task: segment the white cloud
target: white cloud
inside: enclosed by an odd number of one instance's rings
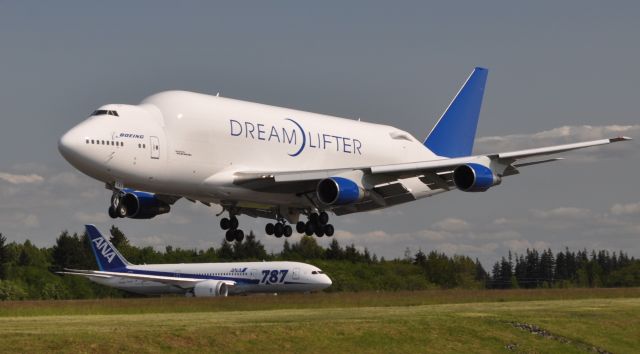
[[[534,217],[545,219],[552,218],[575,219],[582,219],[594,217],[594,213],[590,210],[581,208],[573,207],[559,207],[549,210],[539,210],[535,209],[531,211]]]
[[[43,177],[37,174],[25,174],[25,175],[0,172],[0,180],[3,180],[12,184],[25,184],[40,183],[44,181]]]
[[[101,212],[89,213],[81,211],[77,211],[79,212],[74,213],[73,218],[78,221],[84,224],[88,224],[103,223],[107,222],[109,219],[106,212]]]
[[[35,214],[19,211],[15,212],[9,213],[4,212],[0,214],[0,225],[10,228],[18,230],[22,228],[36,228],[40,226],[39,218]]]
[[[451,255],[455,254],[471,256],[480,254],[483,255],[487,255],[495,253],[499,246],[498,243],[489,243],[478,245],[466,244],[444,243],[437,245],[436,249],[445,253],[446,254]]]
[[[551,247],[551,244],[547,242],[541,241],[530,242],[529,240],[521,239],[516,240],[508,240],[501,243],[506,247],[506,248],[519,253],[527,250],[525,249],[532,249],[543,250]]]
[[[447,218],[437,222],[432,225],[437,229],[450,232],[462,232],[470,230],[470,225],[464,220],[456,218]]]
[[[623,215],[640,214],[640,203],[631,203],[627,204],[614,204],[611,208],[611,213],[615,215]]]

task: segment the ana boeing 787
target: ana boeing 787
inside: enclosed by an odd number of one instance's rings
[[[184,294],[188,296],[202,297],[225,296],[229,294],[295,292],[305,292],[318,291],[329,287],[332,283],[329,277],[319,268],[305,263],[280,261],[259,262],[155,264],[135,265],[128,262],[107,238],[102,235],[94,225],[86,225],[87,233],[99,270],[83,270],[67,269],[57,273],[81,276],[103,285],[134,293],[145,295]]]
[[[68,162],[84,173],[102,182],[113,192],[108,212],[111,217],[146,219],[169,212],[172,205],[181,198],[196,202],[221,205],[228,214],[219,221],[228,241],[244,239],[237,216],[244,215],[271,219],[264,231],[277,237],[291,236],[294,224],[298,233],[332,236],[335,228],[329,223],[329,213],[341,215],[389,207],[456,189],[466,192],[483,192],[501,183],[504,177],[518,174],[521,168],[557,160],[545,156],[571,150],[624,141],[630,138],[620,137],[516,151],[474,155],[473,147],[488,70],[476,67],[426,138],[420,141],[407,132],[393,127],[209,95],[180,91],[167,91],[150,96],[137,105],[109,104],[96,109],[90,117],[67,132],[59,141],[59,150]]]

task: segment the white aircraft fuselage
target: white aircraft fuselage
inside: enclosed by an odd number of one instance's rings
[[[135,106],[118,104],[101,106],[99,110],[116,111],[119,116],[105,115],[92,116],[66,133],[60,140],[60,149],[64,157],[77,169],[98,180],[111,184],[119,181],[126,187],[162,194],[177,195],[196,200],[219,204],[229,200],[240,205],[260,204],[269,206],[284,205],[301,208],[312,207],[308,199],[293,193],[279,193],[259,192],[234,184],[237,171],[296,171],[313,170],[321,166],[328,170],[437,159],[435,155],[409,133],[390,126],[376,124],[190,92],[170,91],[151,96]],[[424,185],[416,194],[425,193],[430,190]]]

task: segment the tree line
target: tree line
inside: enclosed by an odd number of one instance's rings
[[[495,263],[492,269],[491,276],[486,285],[490,288],[529,288],[552,287],[613,287],[636,286],[640,285],[640,262],[622,251],[614,252],[603,250],[589,252],[585,249],[575,252],[566,249],[555,254],[549,249],[541,251],[527,249],[524,254],[513,254],[509,252],[508,256]]]
[[[589,253],[585,250],[574,252],[567,249],[554,255],[550,250],[527,250],[525,254],[509,254],[496,263],[489,275],[478,260],[462,255],[448,255],[435,250],[426,253],[420,250],[414,254],[407,249],[403,258],[388,260],[371,253],[368,249],[359,249],[353,244],[342,246],[335,237],[326,249],[319,245],[313,237],[304,236],[294,243],[285,239],[281,251],[268,253],[252,232],[241,242],[228,243],[223,240],[220,246],[201,250],[166,247],[161,252],[149,246],[143,247],[133,246],[121,230],[113,225],[110,230],[110,240],[128,261],[135,264],[289,260],[311,263],[323,269],[332,279],[333,285],[325,291],[354,291],[375,290],[379,291],[416,290],[435,288],[504,288],[640,286],[640,261],[622,252],[593,251]],[[27,240],[22,243],[10,242],[0,233],[0,300],[15,299],[72,299],[135,296],[110,288],[104,287],[77,276],[60,276],[54,272],[64,269],[98,269],[86,233],[78,234],[65,231],[60,233],[52,247],[37,247]]]

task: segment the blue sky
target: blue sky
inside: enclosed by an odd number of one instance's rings
[[[40,245],[51,245],[61,230],[80,231],[86,221],[107,229],[112,223],[105,215],[109,193],[98,182],[78,173],[60,157],[55,146],[62,133],[86,117],[89,112],[105,103],[136,103],[152,93],[168,89],[182,89],[272,104],[397,126],[423,139],[474,66],[489,67],[489,75],[475,151],[505,150],[626,134],[640,138],[639,97],[638,3],[576,1],[517,4],[506,2],[449,2],[431,5],[420,2],[180,2],[55,2],[1,1],[0,6],[0,106],[3,112],[0,133],[0,231],[12,240],[30,239]],[[520,251],[527,247],[624,249],[640,257],[640,194],[637,187],[640,157],[637,140],[622,146],[565,155],[566,161],[527,169],[485,193],[454,192],[379,212],[334,218],[340,240],[391,258],[403,256],[405,248],[464,253],[490,263],[509,248]],[[162,247],[168,244],[191,248],[221,244],[214,208],[195,207],[181,200],[170,214],[150,221],[120,220],[116,222],[136,244]],[[282,241],[260,236],[269,249],[280,249]],[[260,232],[264,222],[246,218],[242,223]]]

